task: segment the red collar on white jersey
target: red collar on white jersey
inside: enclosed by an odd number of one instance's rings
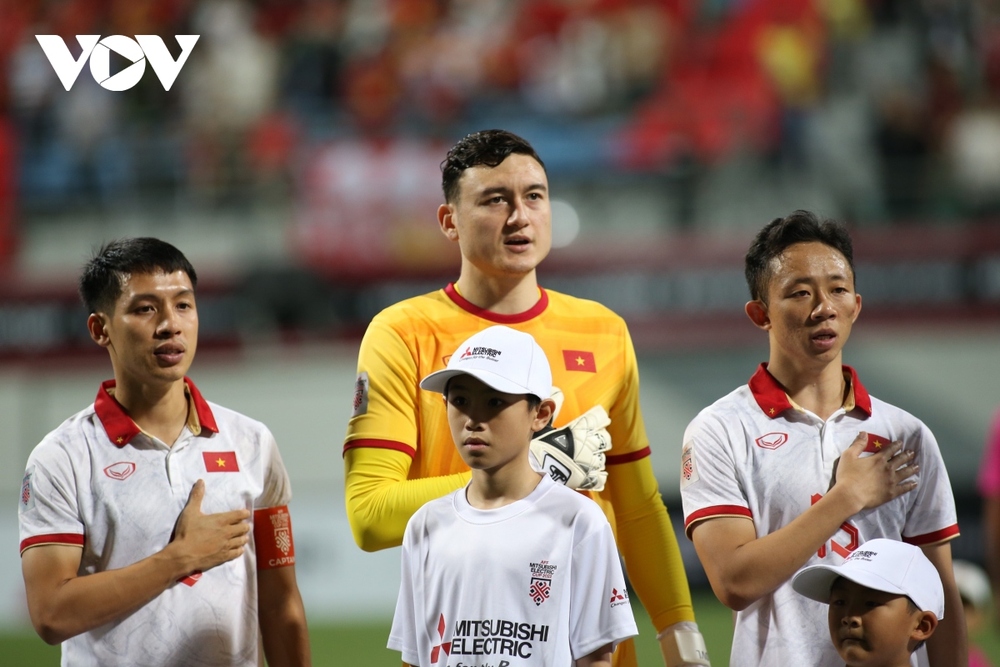
[[[94,403],[95,410],[111,442],[118,447],[123,447],[130,442],[133,437],[142,432],[140,428],[127,413],[123,407],[113,396],[116,381],[112,379],[102,383]],[[188,426],[194,435],[200,435],[204,432],[218,433],[218,428],[210,407],[191,380],[185,376],[184,381],[189,404],[188,419]]]
[[[780,384],[770,373],[767,369],[767,362],[762,362],[748,383],[755,400],[764,413],[772,419],[776,418],[786,410],[796,407]],[[871,397],[861,383],[854,369],[846,365],[841,366],[845,377],[849,384],[849,391],[844,403],[844,408],[849,411],[855,407],[861,410],[869,417],[872,413]]]

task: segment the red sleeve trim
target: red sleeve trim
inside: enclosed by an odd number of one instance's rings
[[[82,547],[84,544],[84,534],[79,534],[66,533],[64,534],[52,534],[36,536],[24,539],[20,544],[20,553],[23,553],[26,549],[37,546],[46,545],[61,545],[78,546]]]
[[[400,442],[396,441],[377,439],[358,439],[344,443],[343,451],[344,455],[349,450],[357,448],[373,448],[394,450],[403,453],[412,458],[415,456],[416,452],[415,448]]]
[[[947,541],[959,536],[960,532],[958,524],[954,524],[943,529],[930,533],[911,537],[903,536],[903,541],[916,546],[924,546]]]
[[[743,506],[733,505],[723,505],[707,507],[696,511],[685,518],[685,533],[690,538],[692,527],[697,523],[708,519],[724,517],[738,517],[747,518],[752,520],[753,516],[749,509]]]
[[[649,446],[642,449],[632,452],[616,455],[610,455],[606,456],[606,465],[617,465],[636,461],[649,456],[651,454],[651,450]]]

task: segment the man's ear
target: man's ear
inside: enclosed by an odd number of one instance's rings
[[[458,241],[458,231],[455,222],[455,213],[453,205],[445,203],[440,205],[437,211],[437,216],[440,228],[443,234],[451,241]]]
[[[938,624],[938,620],[935,614],[929,611],[922,611],[918,613],[915,625],[911,631],[910,637],[912,641],[919,643],[925,642],[934,632]]]
[[[87,320],[87,325],[88,331],[92,339],[99,345],[103,347],[110,345],[110,339],[106,331],[103,314],[91,313]]]
[[[758,327],[766,331],[770,329],[770,320],[766,304],[760,300],[753,300],[746,303],[745,307],[745,311],[750,320]]]

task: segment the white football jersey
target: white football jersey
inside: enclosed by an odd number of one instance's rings
[[[571,667],[575,659],[637,634],[619,558],[609,524],[598,506],[587,498],[544,477],[528,497],[501,508],[480,511],[468,504],[464,488],[424,505],[407,524],[402,550],[402,580],[388,647],[401,652],[404,661],[421,667],[445,665],[452,667],[491,664],[515,667]]]
[[[81,576],[121,568],[154,554],[166,546],[195,481],[205,479],[206,489],[201,510],[207,514],[243,508],[250,510],[286,505],[291,497],[290,483],[273,437],[263,424],[203,399],[193,384],[187,380],[191,408],[187,426],[172,447],[141,431],[112,396],[114,381],[103,383],[94,404],[73,416],[44,438],[29,456],[19,504],[21,551],[50,543],[82,547]],[[128,616],[67,640],[62,645],[62,665],[104,667],[111,665],[257,666],[258,627],[255,547],[252,540],[242,557],[180,581]]]
[[[806,564],[838,564],[863,542],[875,538],[890,538],[924,546],[952,539],[958,535],[955,505],[949,480],[935,437],[921,421],[902,410],[868,395],[851,367],[843,367],[853,389],[845,406],[825,420],[793,404],[763,363],[749,382],[700,412],[685,431],[682,458],[681,489],[687,536],[703,521],[719,517],[745,517],[753,521],[758,538],[784,527],[814,504],[832,487],[835,463],[862,430],[869,434],[866,452],[873,452],[894,441],[902,441],[904,449],[917,452],[914,462],[920,465],[917,488],[881,506],[858,513],[843,524],[840,529]],[[800,596],[788,582],[737,614],[730,667],[769,665],[808,665],[812,667],[843,667],[829,637],[826,605]]]

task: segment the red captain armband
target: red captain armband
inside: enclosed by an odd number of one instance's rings
[[[287,506],[274,507],[255,510],[253,516],[253,533],[256,552],[257,566],[258,570],[291,566],[295,564],[295,554],[290,515]]]

